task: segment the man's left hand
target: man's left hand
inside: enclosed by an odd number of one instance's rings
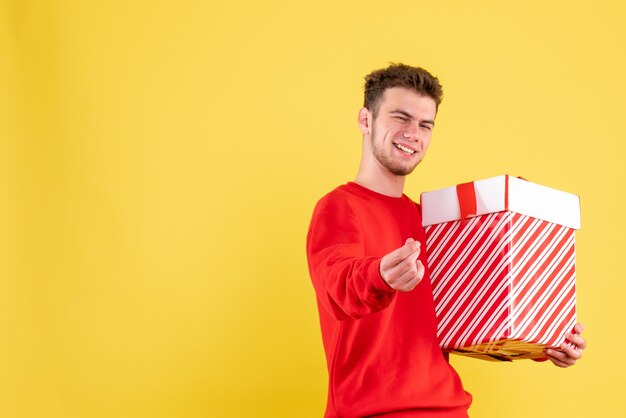
[[[569,333],[565,336],[569,342],[576,347],[570,347],[570,345],[566,343],[561,344],[560,349],[546,349],[546,357],[556,366],[565,368],[573,365],[582,357],[582,353],[586,346],[586,342],[581,335],[584,329],[583,324],[577,323],[574,328],[574,333]]]

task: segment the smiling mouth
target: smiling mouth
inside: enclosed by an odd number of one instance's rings
[[[394,146],[401,151],[409,155],[413,155],[416,151],[412,149],[397,143],[393,143]]]

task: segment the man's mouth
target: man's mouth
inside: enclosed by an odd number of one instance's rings
[[[396,148],[409,155],[412,155],[417,151],[413,149],[405,146],[398,143],[393,143],[393,144]]]

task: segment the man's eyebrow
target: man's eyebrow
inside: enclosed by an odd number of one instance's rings
[[[394,109],[396,110],[393,110],[389,113],[398,113],[403,115],[407,117],[408,118],[413,118],[413,115],[403,110],[399,109]]]
[[[391,113],[398,113],[403,115],[411,119],[413,118],[413,115],[403,110],[399,109],[395,109],[390,112]],[[434,126],[435,124],[434,120],[423,120],[419,122],[422,123],[426,123],[431,125]]]

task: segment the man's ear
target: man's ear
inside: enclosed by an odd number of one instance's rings
[[[359,112],[358,117],[358,124],[361,131],[363,135],[370,134],[372,120],[371,115],[368,109],[364,107],[362,107]]]

